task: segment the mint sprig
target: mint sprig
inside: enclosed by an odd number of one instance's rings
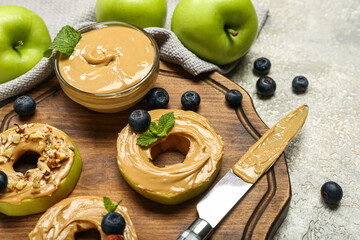
[[[158,122],[159,123],[151,122],[149,127],[149,131],[143,133],[138,137],[137,142],[138,145],[146,147],[150,145],[163,137],[167,135],[168,131],[174,126],[175,121],[174,112],[170,112],[161,116]]]
[[[49,47],[44,53],[44,57],[50,58],[51,54],[52,54],[52,50],[55,49],[62,53],[67,54],[65,55],[70,56],[73,52],[75,47],[80,40],[81,38],[81,34],[75,30],[75,29],[68,25],[65,25],[59,32]]]
[[[107,197],[103,197],[103,200],[105,208],[108,212],[114,212],[119,205],[122,201],[121,199],[117,204],[115,204],[110,200],[111,199]]]
[[[157,135],[151,132],[144,132],[138,137],[137,142],[138,145],[143,146],[145,147],[150,145],[155,142],[159,139],[160,139]]]

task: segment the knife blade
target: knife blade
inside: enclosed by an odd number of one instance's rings
[[[291,140],[295,137],[302,127],[308,114],[308,106],[302,105],[284,117],[265,133],[241,158],[211,190],[201,199],[196,208],[199,216],[176,240],[205,240],[209,238],[215,228],[219,223],[235,205],[255,183],[276,161]]]

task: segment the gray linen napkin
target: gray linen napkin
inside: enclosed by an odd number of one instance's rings
[[[23,6],[37,13],[43,19],[47,26],[52,40],[64,25],[70,25],[76,28],[95,21],[95,10],[96,0],[83,0],[79,1],[69,0],[33,0],[29,1],[17,0],[0,0],[0,5],[5,5],[9,4]],[[218,71],[224,74],[232,70],[238,64],[236,62],[223,66],[218,66],[203,60],[198,57],[182,45],[178,38],[170,31],[171,17],[174,10],[179,0],[167,0],[168,10],[165,28],[150,28],[144,29],[152,35],[159,45],[160,53],[160,59],[181,65],[185,70],[194,75],[198,75],[202,73],[213,71]],[[53,55],[50,59],[44,58],[32,69],[28,72],[17,78],[5,83],[0,84],[0,102],[8,98],[24,93],[37,85],[46,79],[54,70]],[[255,5],[259,22],[259,32],[265,21],[269,10],[260,8]]]

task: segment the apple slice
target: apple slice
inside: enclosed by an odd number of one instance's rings
[[[82,165],[82,161],[78,150],[72,140],[63,132],[53,127],[50,128],[52,132],[56,131],[56,136],[60,139],[64,138],[64,143],[66,140],[66,144],[72,144],[73,154],[73,160],[65,163],[64,167],[60,166],[64,174],[58,175],[55,176],[66,176],[58,183],[52,182],[56,188],[54,190],[50,189],[50,194],[43,194],[39,192],[40,197],[32,196],[35,198],[28,197],[29,194],[31,196],[29,189],[26,189],[15,192],[17,195],[21,194],[20,201],[9,200],[9,196],[13,199],[13,194],[9,193],[0,194],[0,212],[9,216],[23,216],[43,212],[57,202],[67,197],[73,190],[80,176]],[[22,148],[22,146],[29,145],[34,149],[41,147],[33,142],[31,134],[30,134],[28,142],[21,141],[15,146],[14,151],[16,147],[20,147],[18,153],[22,155],[21,153],[28,151],[26,147]],[[1,170],[8,174],[13,174],[14,170],[12,166],[13,161],[8,161],[0,165]],[[14,131],[15,128],[11,128],[1,134],[4,135],[10,131]],[[43,124],[36,124],[38,129],[42,126],[50,126]],[[27,182],[35,178],[30,176]],[[47,181],[45,186],[52,185]],[[29,183],[31,187],[34,186],[34,181],[33,183]],[[14,139],[14,134],[8,138]],[[39,189],[45,189],[43,184]],[[38,159],[38,166],[42,160]],[[57,171],[58,167],[51,171]],[[15,156],[15,160],[19,158]],[[36,171],[41,173],[39,169]],[[55,154],[59,153],[56,150]],[[16,155],[14,152],[12,156]],[[43,164],[47,165],[44,161]],[[38,135],[38,132],[34,133]],[[50,173],[50,175],[56,173]],[[25,193],[21,191],[27,191]],[[1,139],[3,139],[2,135]]]

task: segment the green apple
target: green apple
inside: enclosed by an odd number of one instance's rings
[[[200,194],[209,188],[212,183],[213,183],[221,168],[221,161],[219,161],[214,172],[212,174],[207,182],[205,182],[201,185],[199,187],[190,189],[179,194],[171,195],[161,194],[149,191],[149,190],[139,187],[137,184],[133,183],[127,175],[125,171],[121,171],[123,170],[119,167],[120,171],[127,182],[128,184],[140,194],[149,199],[156,202],[167,205],[176,205],[193,198]]]
[[[69,173],[68,173],[67,177],[62,180],[57,190],[50,196],[23,200],[20,205],[0,202],[0,213],[10,216],[24,216],[44,212],[53,205],[58,202],[65,198],[72,192],[75,187],[80,176],[81,171],[82,167],[82,161],[78,150],[73,142],[74,149],[74,161]],[[63,134],[68,137],[64,132]]]
[[[51,39],[47,27],[41,18],[34,12],[23,7],[12,5],[4,5],[0,7],[0,84],[13,79],[25,73],[31,69],[42,59],[44,51],[47,49],[51,42]]]
[[[184,46],[201,58],[218,65],[222,65],[230,63],[238,59],[248,52],[257,35],[257,30],[258,22],[256,12],[250,0],[180,0],[172,16],[171,29],[177,36]]]
[[[96,22],[113,21],[118,21],[130,23],[142,28],[151,27],[163,27],[165,22],[167,10],[167,5],[166,0],[97,0],[96,9]]]

